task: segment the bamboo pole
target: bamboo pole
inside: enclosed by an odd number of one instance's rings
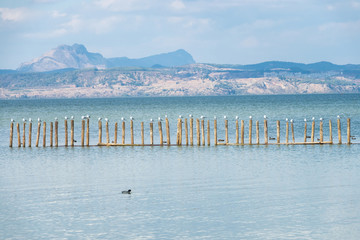
[[[259,145],[260,144],[260,140],[259,131],[260,133],[259,126],[259,122],[257,119],[256,124],[256,144]]]
[[[26,134],[25,130],[26,132],[26,123],[24,120],[23,125],[23,133],[22,146],[25,147],[26,145],[25,146],[26,142],[25,141],[26,136],[25,132]]]
[[[244,142],[244,134],[245,136],[244,131],[245,127],[244,124],[244,120],[241,120],[241,143],[243,146]]]
[[[315,132],[315,121],[314,118],[312,122],[311,137],[311,142],[314,142]]]
[[[144,122],[141,122],[141,144],[144,145]]]
[[[323,140],[323,121],[324,120],[320,119],[320,141],[322,144]]]
[[[280,122],[281,121],[277,120],[277,142],[279,145],[280,141]]]
[[[208,146],[210,146],[210,120],[208,120],[207,123],[207,138]]]
[[[250,118],[249,121],[249,145],[253,144],[252,143],[252,118]]]
[[[350,124],[351,126],[350,118],[347,118],[347,144],[351,144],[351,133]]]
[[[98,142],[99,144],[102,143],[102,122],[100,118],[98,121],[98,129],[99,133],[98,138]]]
[[[193,146],[193,119],[191,116],[190,121],[190,145]]]
[[[167,117],[166,119],[166,128],[167,140],[167,144],[170,145],[171,144],[170,139],[170,132],[169,121]]]
[[[68,145],[68,130],[67,117],[64,121],[65,133],[65,147],[69,146]]]
[[[293,122],[291,119],[291,126],[292,138],[294,144],[295,142],[294,128]]]
[[[44,120],[43,125],[43,147],[46,147],[46,123]]]
[[[55,120],[55,147],[58,147],[58,122],[59,121]]]
[[[114,131],[114,142],[116,145],[117,142],[117,138],[118,128],[118,124],[119,123],[115,122]]]
[[[74,144],[74,121],[75,120],[71,119],[71,145],[73,148]],[[82,144],[83,146],[83,141]],[[84,123],[84,120],[83,121]]]
[[[286,144],[290,143],[289,142],[289,123],[287,117],[286,119]]]
[[[16,126],[17,128],[17,133],[18,143],[18,147],[21,147],[21,143],[20,130],[20,125],[18,122]]]
[[[214,119],[214,144],[216,147],[218,143],[217,140],[217,119]]]
[[[184,122],[185,126],[185,133],[186,145],[188,146],[189,145],[188,130],[188,122],[186,117],[185,120],[185,124]]]
[[[153,134],[153,122],[150,122],[150,144],[153,145],[153,139],[154,141]]]
[[[202,119],[201,122],[201,129],[202,141],[202,145],[205,146],[205,128],[204,124],[205,126],[204,119]]]
[[[13,138],[14,124],[15,123],[11,122],[10,127],[10,140],[9,147],[13,147]]]
[[[90,116],[87,116],[87,123],[86,138],[86,146],[89,146],[90,134],[90,125],[89,127],[90,123]]]
[[[330,118],[329,123],[329,140],[331,143],[332,145],[333,141],[332,126],[332,122]]]
[[[228,144],[229,143],[228,132],[228,121],[229,120],[225,119],[225,143]]]
[[[131,140],[131,144],[134,145],[134,131],[133,124],[133,120],[130,121],[130,126]]]
[[[239,144],[239,122],[237,118],[236,121],[236,144]]]
[[[38,124],[37,133],[36,143],[36,147],[38,147],[39,143],[40,135],[40,131],[41,123],[39,120]]]
[[[105,125],[106,131],[106,141],[108,145],[110,143],[109,130],[109,123],[110,122],[106,121],[106,127]]]
[[[29,120],[29,130],[28,143],[29,141],[28,146],[31,147],[32,139],[32,122],[33,121]]]
[[[81,130],[81,146],[84,147],[84,142],[85,126],[85,121],[86,120],[82,119]],[[73,130],[71,131],[72,133],[72,137],[71,137],[73,140]],[[73,147],[73,141],[72,139],[71,144]]]
[[[158,125],[160,138],[160,145],[163,145],[163,137],[162,126],[162,122],[160,121],[158,121]]]
[[[53,147],[53,122],[50,122],[50,147]]]
[[[197,145],[200,146],[201,145],[200,132],[200,123],[199,119],[196,119],[196,124],[197,138]]]
[[[125,128],[125,121],[122,121],[122,144],[125,144],[125,131],[126,133]]]
[[[265,144],[268,144],[268,128],[267,121],[268,120],[264,119],[264,136]]]
[[[304,123],[305,121],[304,128],[304,142],[307,142],[307,122],[305,118]]]
[[[338,143],[341,144],[342,144],[342,140],[341,129],[341,125],[340,118],[337,119],[338,134]]]

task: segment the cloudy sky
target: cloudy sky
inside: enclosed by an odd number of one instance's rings
[[[329,61],[340,64],[353,63],[360,64],[360,0],[75,0],[0,0],[0,68],[16,69],[22,62],[28,61],[59,45],[78,43],[84,44],[90,52],[100,52],[105,57],[119,57],[124,56],[135,58],[182,49],[191,53],[197,62],[246,64],[272,60],[291,61],[308,63],[320,61]]]

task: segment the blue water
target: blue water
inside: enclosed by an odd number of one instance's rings
[[[110,147],[8,148],[10,117],[21,123],[22,117],[52,121],[58,116],[60,127],[59,145],[63,145],[63,117],[73,115],[75,119],[75,138],[79,140],[81,115],[91,114],[90,144],[97,144],[97,117],[110,118],[111,139],[113,139],[113,124],[124,116],[128,127],[130,115],[135,118],[135,143],[140,141],[140,122],[144,120],[146,129],[145,140],[149,143],[148,124],[150,118],[156,119],[168,114],[172,134],[171,139],[175,143],[176,118],[180,115],[206,116],[212,121],[215,114],[218,118],[219,138],[224,138],[223,115],[229,118],[230,142],[234,142],[235,131],[234,127],[236,114],[247,122],[250,115],[261,124],[260,138],[263,142],[262,123],[264,114],[269,118],[269,136],[276,134],[275,120],[280,120],[283,128],[286,118],[294,119],[296,141],[303,139],[303,119],[315,117],[318,128],[320,117],[324,118],[325,140],[329,137],[327,133],[327,123],[330,118],[333,122],[334,142],[337,143],[336,116],[341,115],[344,142],[346,138],[346,118],[351,117],[352,135],[360,139],[360,95],[289,95],[282,96],[200,97],[174,98],[133,98],[109,99],[0,101],[1,112],[0,129],[0,239],[360,239],[360,233],[360,145],[324,145],[216,146]],[[131,188],[133,193],[126,196],[120,192]],[[155,143],[160,140],[155,130]],[[18,145],[15,133],[14,146]],[[129,143],[129,131],[125,140]],[[282,127],[282,141],[285,132]]]

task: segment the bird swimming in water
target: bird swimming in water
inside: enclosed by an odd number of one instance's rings
[[[131,189],[130,189],[126,191],[122,191],[122,194],[131,194]]]

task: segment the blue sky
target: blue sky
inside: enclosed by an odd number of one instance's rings
[[[16,69],[22,62],[28,61],[59,45],[78,43],[84,44],[90,52],[100,52],[105,57],[119,57],[124,56],[135,58],[176,50],[182,48],[191,53],[197,62],[215,63],[247,64],[275,60],[310,63],[320,61],[329,61],[340,64],[352,63],[360,64],[360,0],[187,0],[42,0],[0,0],[0,68]]]

